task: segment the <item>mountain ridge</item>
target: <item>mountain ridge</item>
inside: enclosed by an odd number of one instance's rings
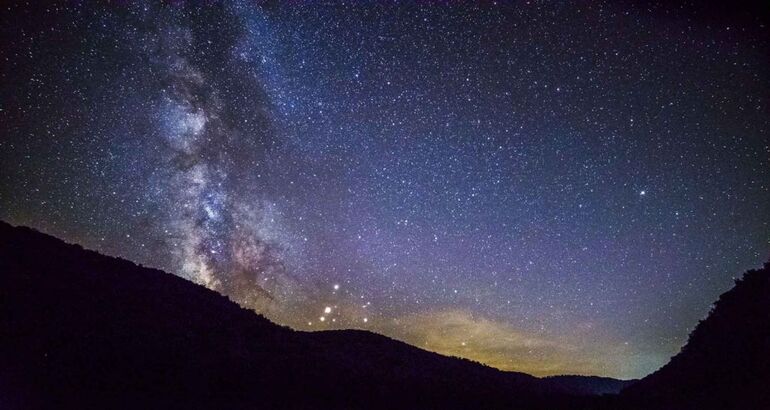
[[[44,408],[226,407],[231,408],[446,408],[609,409],[770,408],[770,354],[770,263],[748,272],[715,302],[709,315],[696,326],[682,350],[657,371],[640,380],[623,381],[604,377],[567,375],[539,378],[522,373],[502,371],[467,359],[440,355],[367,330],[353,329],[306,332],[279,325],[216,292],[169,273],[91,251],[25,227],[16,227],[0,222],[0,407],[11,409]]]
[[[284,408],[333,407],[433,407],[458,408],[479,405],[484,407],[555,408],[567,403],[583,405],[585,390],[570,395],[566,386],[522,373],[501,371],[469,360],[441,355],[365,330],[302,332],[275,324],[252,311],[243,308],[218,293],[161,270],[139,266],[128,260],[105,256],[24,227],[13,227],[0,221],[0,353],[0,389],[10,393],[3,404],[9,408],[87,406],[129,407],[170,402],[192,406],[223,405],[235,408],[249,407],[256,403]]]
[[[712,307],[707,317],[700,321],[691,333],[686,344],[665,366],[622,390],[620,397],[630,408],[716,408],[723,409],[770,408],[770,331],[770,262],[766,262],[762,268],[749,270],[742,277],[735,280],[735,286],[722,294]]]

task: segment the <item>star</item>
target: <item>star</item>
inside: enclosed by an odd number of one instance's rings
[[[728,290],[733,274],[764,262],[770,229],[756,218],[770,213],[770,167],[766,167],[768,118],[765,114],[770,78],[765,59],[770,52],[761,24],[708,19],[696,5],[647,7],[606,1],[566,8],[553,1],[527,5],[424,7],[412,3],[377,5],[362,2],[334,8],[308,3],[292,7],[225,0],[205,9],[188,2],[139,2],[125,7],[103,2],[44,9],[29,20],[30,5],[20,2],[8,7],[0,58],[9,68],[1,71],[0,220],[28,225],[91,249],[164,270],[214,290],[280,324],[299,329],[365,327],[397,339],[490,364],[540,376],[560,372],[639,378],[663,365],[702,316],[717,290]],[[618,334],[636,336],[626,349]]]

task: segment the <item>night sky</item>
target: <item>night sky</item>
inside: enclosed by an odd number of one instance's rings
[[[366,328],[433,351],[470,358],[501,368],[536,374],[593,374],[627,378],[644,376],[667,362],[719,294],[731,288],[733,278],[767,260],[770,248],[770,51],[764,19],[724,17],[681,1],[676,7],[594,2],[525,2],[482,5],[331,5],[213,2],[202,8],[176,1],[163,5],[151,2],[54,6],[2,6],[0,18],[0,219],[34,228],[99,251],[170,271],[220,292],[282,324],[305,330]]]

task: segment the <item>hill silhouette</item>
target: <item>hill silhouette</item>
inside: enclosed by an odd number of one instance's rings
[[[558,376],[550,376],[540,379],[547,382],[550,389],[568,394],[589,396],[594,395],[610,395],[620,393],[621,390],[637,382],[639,380],[620,380],[608,377],[590,376],[568,375],[560,375]]]
[[[159,270],[142,267],[125,260],[104,256],[27,228],[16,227],[0,222],[0,408],[133,408],[137,407],[250,408],[532,408],[587,407],[591,399],[577,396],[590,393],[590,383],[580,385],[578,377],[570,382],[542,379],[521,373],[505,372],[467,360],[442,356],[367,331],[347,330],[309,333],[296,331],[275,324],[215,292]],[[604,379],[602,388],[612,385],[612,379]],[[615,391],[625,383],[616,380]]]
[[[29,229],[0,223],[0,409],[71,408],[401,408],[634,409],[719,408],[768,408],[770,325],[770,265],[749,273],[719,299],[709,317],[698,325],[680,354],[658,371],[636,383],[598,377],[566,376],[539,378],[520,373],[505,372],[467,360],[442,356],[369,332],[357,330],[302,332],[279,326],[212,291],[165,272],[99,254]],[[627,386],[620,395],[612,394]]]
[[[690,335],[688,342],[670,362],[655,372],[623,390],[621,397],[621,404],[626,408],[683,409],[770,409],[770,263],[766,263],[762,269],[748,271],[731,289],[720,296],[706,319],[701,321]]]

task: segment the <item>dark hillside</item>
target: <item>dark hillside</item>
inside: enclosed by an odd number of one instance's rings
[[[570,394],[587,395],[595,395],[618,394],[622,389],[638,381],[636,380],[620,380],[606,377],[590,376],[562,375],[556,376],[544,377],[542,380],[546,381],[554,390],[558,391],[569,392]]]
[[[698,325],[684,349],[660,370],[636,383],[598,377],[560,376],[540,379],[524,374],[501,371],[466,360],[442,356],[366,331],[351,330],[310,333],[295,331],[275,324],[220,295],[171,274],[101,255],[26,228],[15,228],[0,222],[0,409],[67,408],[440,408],[597,409],[770,408],[770,265],[747,273],[732,289],[721,296],[709,317]],[[630,384],[619,396],[610,394]],[[600,398],[591,394],[609,394]]]
[[[15,228],[0,222],[0,395],[1,408],[138,407],[167,405],[201,407],[327,408],[374,407],[403,408],[456,408],[481,407],[551,408],[561,404],[582,405],[585,399],[570,399],[545,381],[523,374],[504,372],[469,361],[441,356],[365,331],[297,332],[274,324],[218,294],[170,274],[92,252],[26,228]]]
[[[625,403],[637,403],[633,408],[709,409],[770,409],[770,262],[761,269],[748,271],[742,279],[736,281],[735,287],[722,295],[714,305],[709,316],[698,324],[681,352],[672,358],[664,367],[624,390],[622,396]]]

